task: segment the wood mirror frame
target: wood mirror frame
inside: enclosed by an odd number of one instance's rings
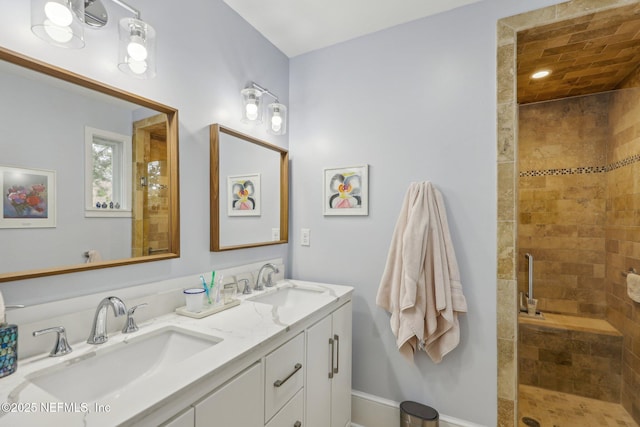
[[[218,124],[210,125],[210,250],[216,252],[288,243],[289,201],[289,163],[287,150]],[[224,246],[221,245],[220,232],[221,215],[220,210],[221,202],[220,183],[220,133],[225,134],[256,145],[279,154],[280,161],[279,216],[280,240],[262,241]]]
[[[167,168],[170,185],[167,192],[169,200],[168,205],[169,228],[168,233],[168,252],[158,254],[81,264],[4,273],[0,273],[0,282],[20,280],[97,269],[176,258],[180,256],[179,182],[178,159],[178,110],[151,100],[121,90],[52,65],[31,58],[4,48],[0,46],[0,60],[94,91],[153,110],[166,115]]]

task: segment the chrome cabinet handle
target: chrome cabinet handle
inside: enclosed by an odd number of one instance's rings
[[[295,422],[293,427],[300,427],[302,426],[302,422],[301,421],[297,421]]]
[[[273,383],[274,387],[279,387],[281,386],[286,382],[296,373],[303,367],[300,363],[296,363],[294,367],[294,369],[287,377],[282,380],[277,380]]]
[[[334,374],[338,374],[339,372],[339,357],[340,359],[339,352],[339,337],[337,334],[333,336],[336,343],[337,350],[336,359],[336,366],[333,371]]]
[[[331,380],[332,379],[334,374],[333,370],[334,362],[334,353],[335,347],[333,338],[329,338],[329,342],[331,354],[331,364],[328,376]]]

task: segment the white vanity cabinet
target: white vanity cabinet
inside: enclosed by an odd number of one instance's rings
[[[292,324],[271,339],[261,342],[253,349],[228,363],[228,369],[201,381],[188,390],[183,390],[177,398],[143,419],[143,423],[130,425],[161,425],[165,427],[329,427],[349,427],[351,418],[352,304],[348,297],[334,302],[331,307],[323,307]],[[157,423],[158,418],[166,424]]]
[[[195,427],[226,426],[263,426],[264,400],[262,374],[262,363],[258,362],[194,405],[195,411]]]
[[[307,368],[306,389],[306,422],[303,427],[344,427],[350,425],[351,415],[351,385],[352,321],[352,303],[348,302],[306,330],[307,342],[306,362]]]

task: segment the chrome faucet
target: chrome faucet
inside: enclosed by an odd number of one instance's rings
[[[259,271],[254,289],[259,291],[264,290],[264,286],[270,287],[274,286],[271,280],[271,273],[279,273],[278,267],[271,263],[266,263],[261,267]],[[270,269],[273,271],[268,274],[266,283],[263,285],[264,280],[263,278],[263,274],[266,269]]]
[[[115,317],[119,317],[127,314],[127,308],[121,299],[115,296],[111,296],[103,299],[99,304],[96,311],[90,335],[87,341],[90,344],[100,344],[104,343],[108,340],[106,323],[108,306],[112,306]]]

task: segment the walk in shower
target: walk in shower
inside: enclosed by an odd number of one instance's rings
[[[498,20],[497,31],[497,60],[498,266],[498,425],[502,427],[523,426],[636,426],[640,419],[640,305],[626,297],[624,272],[640,260],[640,217],[636,200],[638,182],[638,95],[602,101],[612,110],[605,114],[573,113],[569,104],[530,124],[528,132],[535,137],[538,132],[552,144],[523,153],[528,121],[523,107],[541,106],[552,99],[575,100],[581,95],[632,93],[626,91],[640,86],[640,1],[598,1],[570,0]],[[519,313],[518,291],[528,291],[526,252],[535,257],[534,292],[546,320],[537,320]],[[591,146],[574,145],[573,151],[553,157],[564,148],[569,129],[582,137],[602,135],[606,145],[590,153]],[[573,394],[583,390],[596,390],[605,385],[618,403]],[[531,159],[574,159],[584,160],[571,165],[525,164]],[[533,80],[533,74],[542,68],[552,72],[547,79]],[[565,116],[587,116],[590,120],[565,122]],[[621,340],[621,356],[609,358],[602,356],[616,353],[617,340]],[[604,368],[613,368],[611,376],[597,374]],[[554,189],[564,177],[568,187]],[[609,380],[620,380],[620,392]],[[538,386],[517,383],[536,380]],[[590,187],[596,197],[584,195]],[[522,202],[529,205],[530,211],[524,212]],[[569,392],[552,390],[553,385]],[[565,349],[560,343],[571,343]]]
[[[638,334],[629,330],[630,323],[640,312],[638,304],[627,298],[624,273],[631,268],[640,269],[640,88],[630,88],[590,95],[519,105],[518,162],[518,287],[520,292],[531,293],[531,280],[535,280],[535,295],[542,318],[521,313],[518,320],[518,378],[521,391],[521,412],[528,410],[538,412],[526,414],[529,419],[544,418],[539,409],[528,408],[522,395],[537,393],[531,387],[623,405],[631,415],[639,416],[638,385],[629,364],[640,360],[633,345],[625,344],[623,332]],[[623,411],[616,421],[620,425],[636,425]],[[536,268],[531,275],[530,262],[534,256]]]

